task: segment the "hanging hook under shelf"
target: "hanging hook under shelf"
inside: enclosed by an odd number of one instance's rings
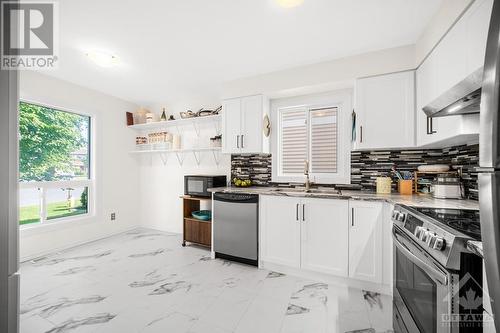
[[[168,159],[168,154],[161,153],[160,156],[161,159],[164,165],[165,166],[166,166]]]
[[[175,153],[178,161],[180,165],[181,166],[182,166],[185,158],[185,155],[181,152],[177,152]]]
[[[219,151],[213,150],[212,149],[212,154],[214,158],[214,160],[217,166],[219,166],[221,158],[221,155]]]

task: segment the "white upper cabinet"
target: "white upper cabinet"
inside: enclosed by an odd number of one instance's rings
[[[260,95],[229,99],[223,101],[223,111],[222,115],[223,153],[263,153],[268,152],[268,141],[263,134],[263,116],[268,113],[267,99]]]
[[[348,200],[316,199],[303,199],[302,203],[303,213],[303,219],[301,237],[302,235],[301,250],[302,248],[301,264],[302,268],[313,271],[340,276],[348,276],[348,248],[349,244],[348,227]]]
[[[382,249],[383,229],[382,223],[390,223],[390,221],[383,221],[384,217],[383,210],[384,206],[383,202],[361,201],[350,200],[349,204],[351,212],[349,234],[349,276],[356,279],[369,281],[376,283],[382,283],[383,271]]]
[[[223,101],[223,115],[222,119],[223,133],[223,151],[227,153],[239,152],[240,148],[240,140],[241,118],[241,98],[236,98]]]
[[[487,37],[492,10],[494,0],[476,0],[476,1],[464,16],[466,29],[466,43],[465,47],[467,58],[467,72],[470,73],[484,65]]]
[[[402,72],[358,79],[356,83],[356,105],[355,109],[357,120],[355,149],[376,149],[413,147],[415,143],[415,71]]]
[[[429,120],[422,110],[422,108],[461,81],[474,71],[484,65],[484,61],[488,30],[493,0],[477,0],[451,29],[417,70],[416,78],[417,94],[417,127],[417,146],[435,145],[440,143],[459,144],[464,143],[470,140],[470,135],[478,135],[478,115],[442,117]]]

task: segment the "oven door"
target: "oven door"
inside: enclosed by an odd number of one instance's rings
[[[458,303],[452,293],[455,276],[436,261],[402,230],[395,225],[393,229],[394,251],[394,285],[394,327],[402,332],[417,333],[430,333],[455,332],[455,328],[447,321],[454,312],[458,311]]]
[[[208,184],[208,177],[186,176],[185,179],[185,195],[197,196],[204,197],[209,197],[210,193],[207,192]]]

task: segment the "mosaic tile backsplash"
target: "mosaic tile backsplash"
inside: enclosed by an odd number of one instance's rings
[[[441,149],[429,149],[386,151],[357,151],[351,153],[351,187],[363,190],[376,190],[376,178],[380,176],[390,176],[392,166],[401,171],[416,171],[419,165],[428,164],[447,164],[455,168],[462,168],[462,179],[464,184],[466,197],[474,200],[478,199],[477,169],[479,161],[479,146],[475,144],[458,146]],[[251,179],[254,185],[260,186],[277,185],[286,185],[284,184],[271,183],[272,171],[271,154],[239,154],[231,156],[231,178]],[[397,182],[394,178],[393,186],[395,191]]]
[[[270,154],[238,154],[231,156],[231,179],[237,178],[244,179],[250,179],[254,185],[261,186],[265,186],[269,185],[272,176],[271,167],[272,163]]]
[[[415,171],[419,165],[428,164],[446,164],[451,165],[453,169],[462,168],[463,173],[462,178],[464,185],[466,198],[478,200],[478,191],[477,174],[476,169],[479,163],[479,145],[465,145],[440,149],[400,150],[402,151],[357,151],[351,153],[351,184],[357,184],[362,189],[375,190],[376,186],[376,177],[383,176],[391,176],[391,169],[394,165],[398,170]],[[396,186],[395,180],[392,186]]]

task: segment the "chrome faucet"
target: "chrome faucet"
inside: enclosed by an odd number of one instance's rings
[[[309,176],[309,161],[307,160],[305,160],[305,164],[304,175],[306,176],[305,187],[305,191],[308,192],[310,191],[310,186],[311,184]]]

